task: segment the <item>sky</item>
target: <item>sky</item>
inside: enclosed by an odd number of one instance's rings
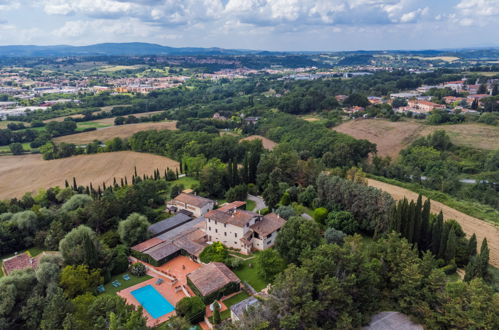
[[[72,45],[85,45],[106,42],[147,42],[176,47],[214,47],[282,51],[318,51],[398,49],[432,49],[499,46],[499,0],[265,0],[0,0],[0,45],[26,44],[47,45],[67,44]]]

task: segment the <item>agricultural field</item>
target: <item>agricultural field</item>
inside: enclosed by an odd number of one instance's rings
[[[110,126],[114,125],[114,120],[115,122],[116,117],[112,117],[110,118],[106,118],[90,121],[88,122],[91,123],[97,123],[106,125]],[[133,114],[122,116],[123,117],[133,116],[137,118],[141,118],[151,116],[156,114],[160,114],[164,111],[155,111],[151,112],[148,112]]]
[[[106,141],[116,137],[123,138],[129,137],[138,132],[148,130],[176,130],[176,121],[169,121],[167,122],[153,122],[132,124],[108,127],[93,131],[59,137],[53,140],[58,143],[63,142],[67,143],[84,144],[89,143],[95,140]]]
[[[2,156],[0,164],[0,200],[23,196],[26,191],[36,193],[39,189],[57,186],[64,187],[65,180],[71,181],[74,176],[78,185],[99,184],[103,183],[112,184],[114,178],[119,179],[126,176],[130,180],[136,166],[138,175],[146,174],[150,175],[158,168],[162,174],[166,168],[178,169],[178,162],[168,158],[156,155],[126,151],[121,152],[104,153],[89,155],[81,155],[68,158],[47,161],[43,160],[41,155]]]
[[[273,150],[278,144],[275,142],[265,137],[258,135],[253,135],[245,138],[241,139],[241,141],[252,141],[257,139],[261,140],[264,148],[268,150]]]
[[[482,240],[486,237],[490,250],[490,264],[495,267],[499,267],[499,226],[497,226],[479,219],[460,212],[439,202],[432,200],[431,203],[431,209],[432,213],[436,213],[443,212],[445,219],[455,219],[460,225],[469,238],[474,232],[476,235],[480,246]],[[417,200],[418,194],[407,189],[372,179],[368,179],[368,185],[379,189],[388,193],[396,200],[400,200],[405,197],[410,200]]]
[[[469,124],[444,125],[432,126],[415,121],[408,121],[392,122],[387,120],[375,119],[359,119],[346,122],[332,129],[347,134],[358,139],[365,139],[377,144],[378,154],[382,156],[389,156],[393,158],[397,156],[399,152],[419,137],[426,136],[437,130],[445,130],[451,138],[451,141],[457,145],[467,146],[477,148],[489,150],[497,149],[499,138],[499,127],[473,123]]]

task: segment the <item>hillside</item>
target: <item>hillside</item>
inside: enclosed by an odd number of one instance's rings
[[[57,186],[63,187],[66,179],[71,183],[73,176],[79,185],[87,185],[91,182],[96,185],[104,182],[109,185],[113,183],[113,178],[119,179],[126,176],[130,180],[136,166],[139,175],[146,174],[151,175],[155,169],[159,169],[161,173],[168,167],[173,169],[178,167],[178,163],[168,158],[150,154],[125,151],[121,152],[104,153],[89,155],[81,155],[68,158],[46,161],[42,159],[41,155],[5,156],[1,157],[0,168],[0,199],[6,199],[23,196],[27,192],[36,193],[39,189]]]

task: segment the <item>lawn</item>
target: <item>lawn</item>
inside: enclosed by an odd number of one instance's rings
[[[185,190],[186,189],[190,189],[194,186],[199,185],[199,181],[197,179],[190,177],[185,176],[180,178],[179,179],[172,182],[172,185],[180,184],[184,185]]]
[[[11,153],[9,145],[4,145],[6,146],[0,146],[0,153]],[[30,143],[23,143],[23,149],[27,152],[31,151]]]
[[[253,211],[254,210],[256,206],[256,202],[255,202],[251,200],[246,200],[246,210],[251,211]]]
[[[99,128],[103,128],[112,126],[114,125],[100,123],[96,122],[81,122],[77,124],[77,131],[82,131],[85,129],[90,128],[94,128],[98,129]]]
[[[255,258],[243,261],[242,265],[239,269],[235,270],[235,274],[242,280],[250,284],[256,291],[260,291],[266,287],[268,283],[261,278],[258,274],[258,267]]]
[[[147,275],[140,277],[135,276],[127,272],[121,274],[113,276],[110,281],[110,282],[104,285],[106,291],[102,294],[115,294],[119,291],[132,286],[140,283],[152,278],[151,276]],[[111,285],[114,280],[118,280],[122,285],[117,288]],[[122,278],[124,274],[129,274],[130,278],[130,280],[126,281]]]
[[[249,296],[246,292],[242,291],[242,292],[230,298],[223,301],[223,303],[227,306],[227,310],[221,312],[221,320],[224,320],[230,318],[230,307],[248,298]]]

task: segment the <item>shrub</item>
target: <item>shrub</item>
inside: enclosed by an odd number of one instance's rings
[[[182,299],[177,303],[175,307],[177,315],[184,317],[189,320],[191,324],[196,324],[200,322],[204,319],[205,311],[205,306],[201,298],[197,296],[192,297],[186,297]]]
[[[355,233],[359,230],[359,225],[354,219],[351,213],[346,211],[340,211],[334,212],[329,213],[327,221],[327,226],[341,231],[348,235],[351,235]]]
[[[227,249],[222,243],[218,242],[214,242],[214,243],[208,246],[201,252],[200,256],[200,260],[205,263],[214,262],[225,262],[228,256],[228,251]]]
[[[314,210],[314,214],[313,216],[315,221],[320,224],[324,225],[326,220],[328,216],[328,210],[325,208],[321,207]]]
[[[281,206],[277,209],[275,213],[279,215],[281,217],[287,220],[288,219],[293,216],[297,215],[294,210],[293,207],[288,205],[289,206]]]
[[[451,260],[450,263],[440,269],[444,272],[444,273],[448,275],[453,274],[457,271],[457,266],[454,260]]]
[[[324,236],[327,243],[332,244],[336,244],[341,245],[344,243],[344,239],[346,235],[345,233],[339,230],[337,230],[333,228],[328,228],[326,231]]]
[[[224,263],[231,269],[234,270],[238,269],[242,266],[243,262],[241,259],[232,257],[230,257],[226,259]]]
[[[132,264],[129,269],[130,273],[133,275],[140,277],[146,275],[146,266],[139,262]]]

